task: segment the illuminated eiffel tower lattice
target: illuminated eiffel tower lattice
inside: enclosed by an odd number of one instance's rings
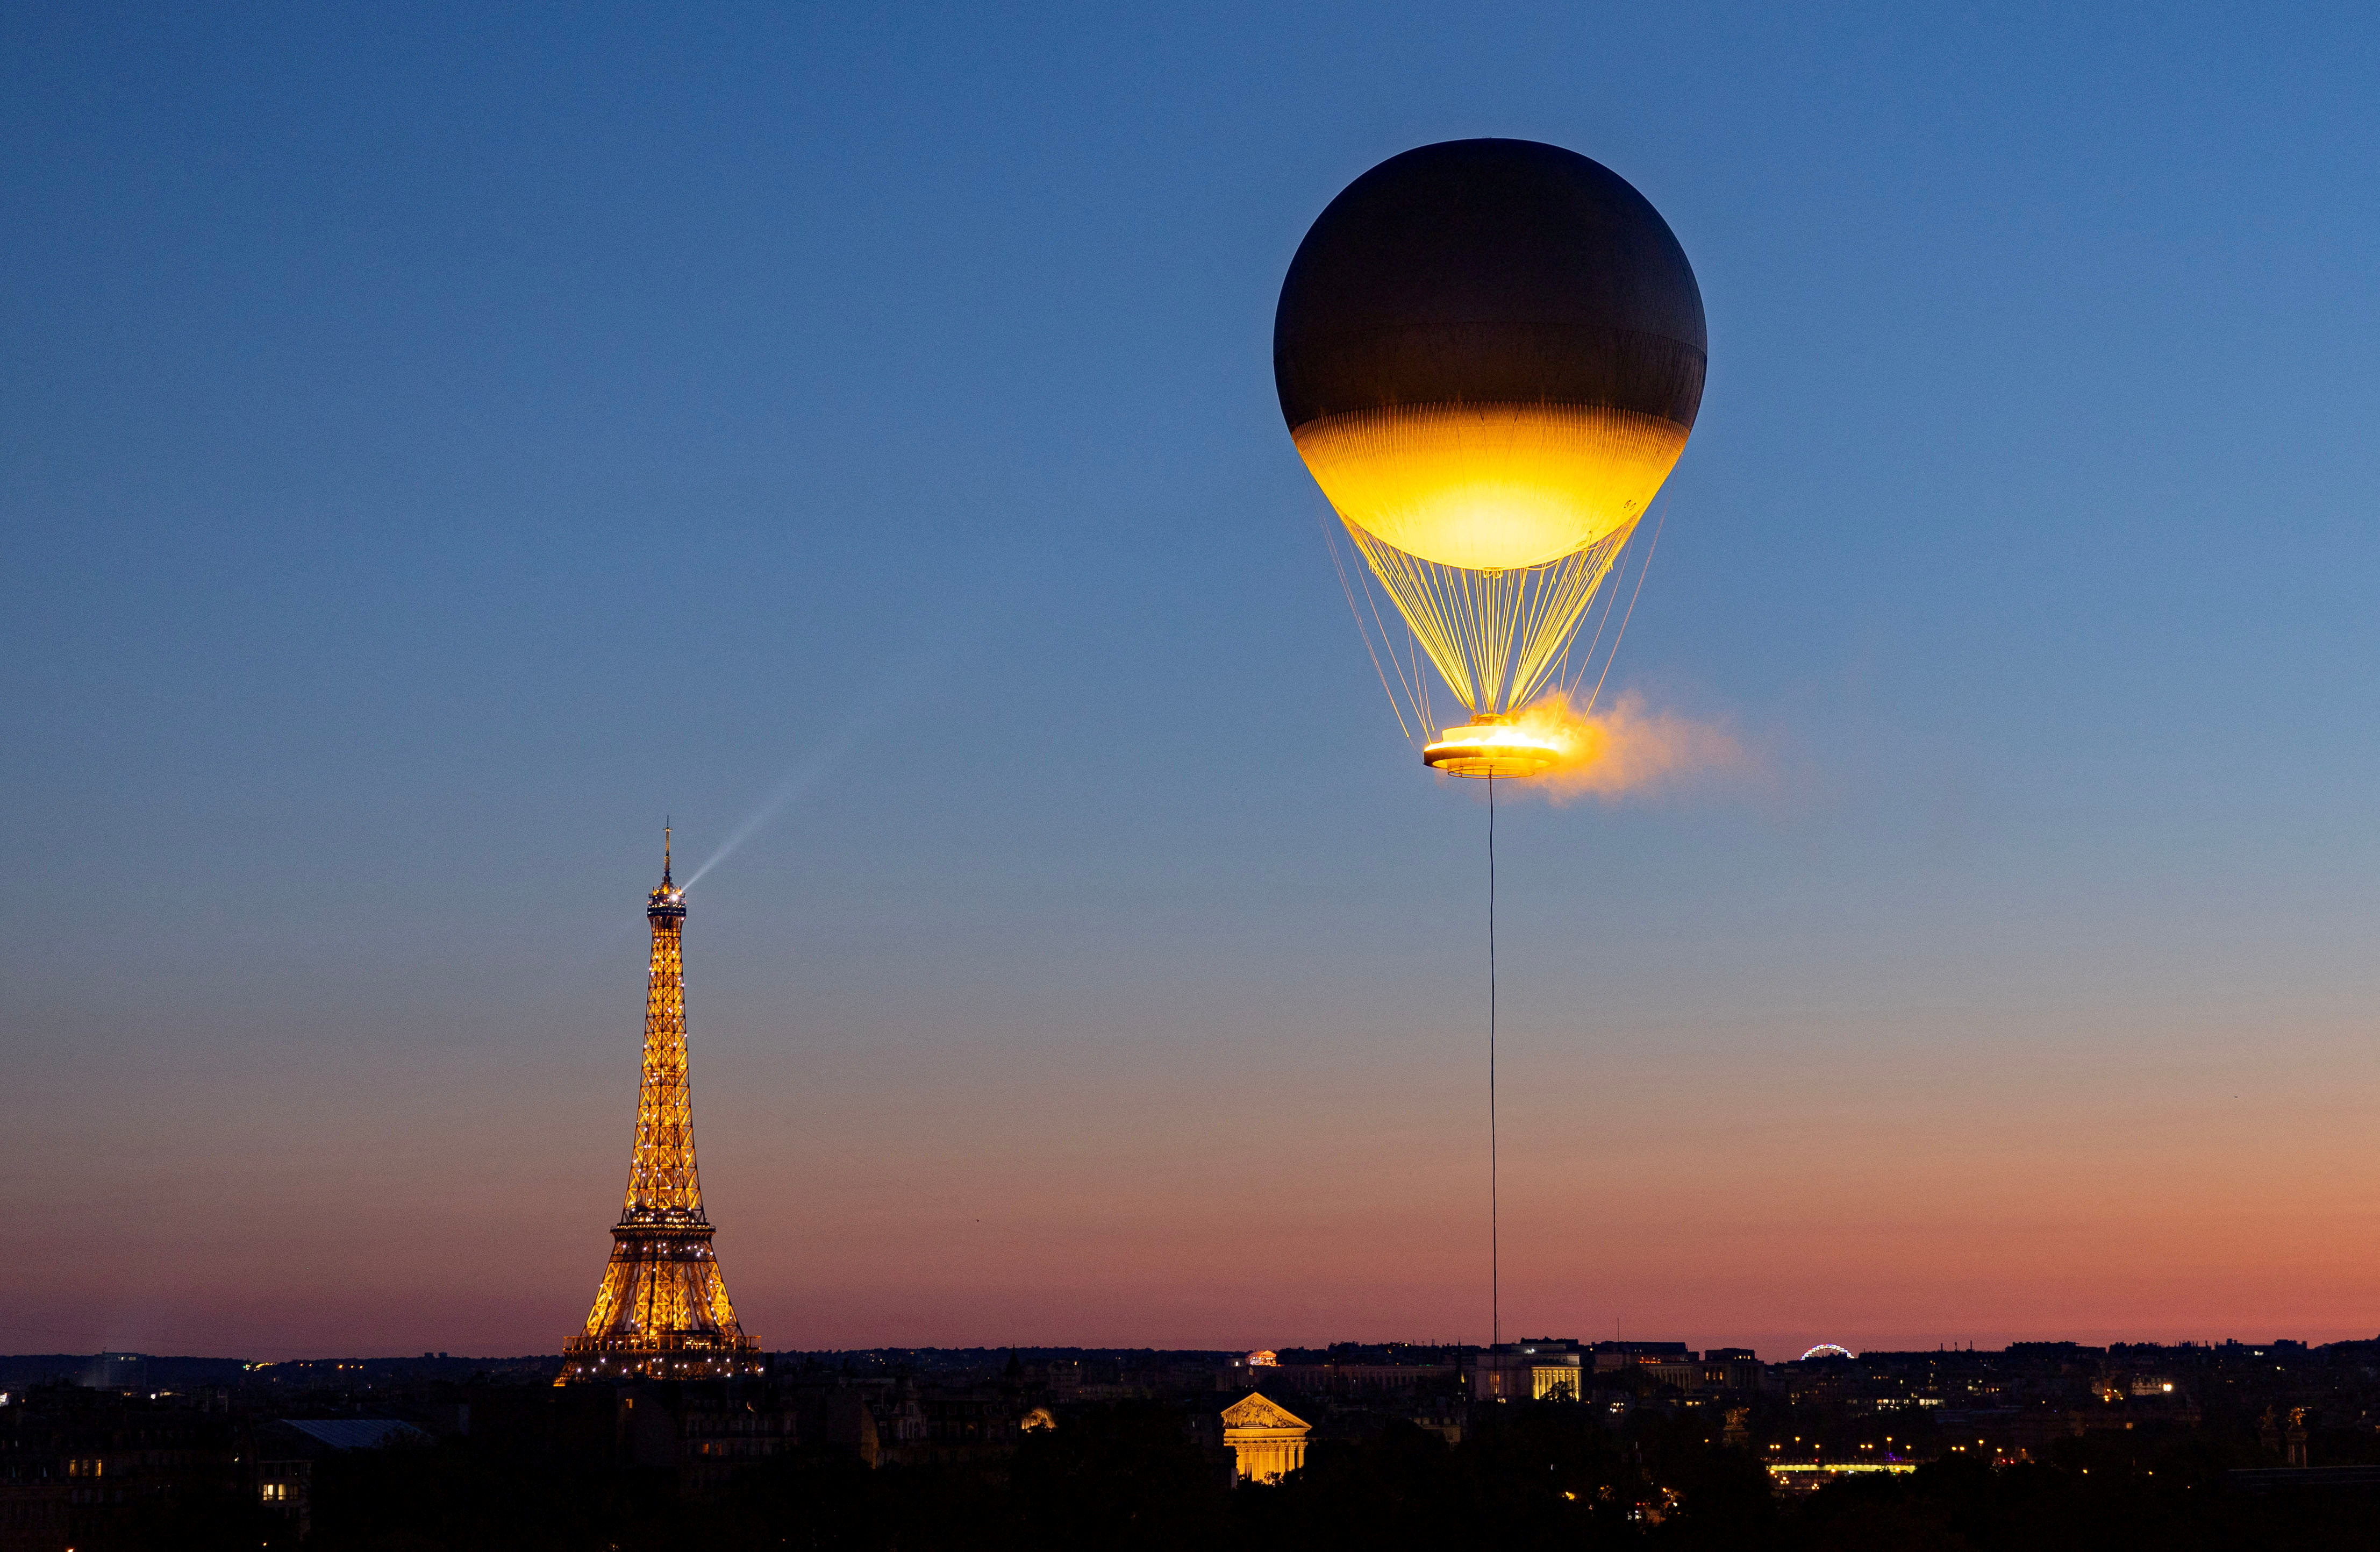
[[[566,1345],[566,1362],[557,1384],[617,1377],[699,1378],[758,1373],[763,1366],[755,1345],[740,1329],[711,1247],[712,1230],[702,1205],[691,1118],[682,953],[685,892],[672,882],[666,828],[663,877],[650,896],[647,912],[652,936],[638,1126],[625,1204],[601,1284],[582,1332]]]

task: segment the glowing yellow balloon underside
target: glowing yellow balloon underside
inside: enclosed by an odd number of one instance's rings
[[[1393,407],[1320,418],[1294,430],[1293,439],[1311,473],[1343,519],[1375,540],[1425,561],[1473,570],[1511,570],[1551,565],[1626,528],[1641,517],[1681,455],[1688,429],[1661,417],[1607,408],[1556,404],[1427,404]]]

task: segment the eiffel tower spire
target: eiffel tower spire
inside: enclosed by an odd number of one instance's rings
[[[679,1378],[721,1376],[759,1371],[756,1346],[740,1329],[710,1243],[713,1230],[703,1211],[691,1119],[682,954],[684,892],[671,878],[670,829],[665,825],[663,878],[650,895],[646,912],[652,935],[643,1059],[635,1143],[623,1215],[613,1230],[614,1247],[583,1332],[568,1343],[564,1372],[556,1383],[632,1375]]]

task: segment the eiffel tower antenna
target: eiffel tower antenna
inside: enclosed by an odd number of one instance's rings
[[[637,1375],[656,1378],[721,1377],[761,1372],[757,1346],[740,1328],[711,1248],[712,1230],[702,1205],[691,1118],[683,969],[684,892],[671,878],[671,829],[665,820],[663,876],[650,895],[646,912],[652,934],[643,1060],[635,1142],[623,1216],[613,1230],[614,1245],[595,1301],[581,1333],[569,1341],[558,1384]]]

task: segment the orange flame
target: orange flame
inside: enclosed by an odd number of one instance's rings
[[[1515,726],[1563,752],[1561,758],[1537,779],[1556,800],[1585,794],[1609,799],[1680,781],[1701,774],[1742,768],[1748,761],[1742,743],[1727,728],[1663,712],[1648,712],[1640,694],[1624,693],[1606,711],[1585,715],[1572,708],[1566,695],[1557,692],[1530,704],[1515,715]]]

